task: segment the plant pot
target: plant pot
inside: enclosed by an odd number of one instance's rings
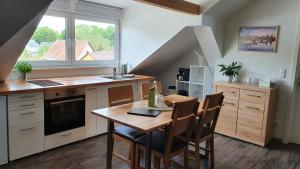
[[[231,76],[226,76],[225,78],[226,82],[231,83],[233,79],[233,77]]]
[[[26,81],[27,80],[27,76],[26,73],[23,73],[19,72],[19,80],[22,81]]]

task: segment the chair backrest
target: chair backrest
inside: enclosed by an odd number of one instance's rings
[[[189,101],[183,102],[179,102],[175,103],[174,109],[172,115],[172,121],[170,125],[169,131],[168,138],[165,149],[165,153],[170,153],[174,137],[178,137],[183,136],[186,140],[187,144],[190,138],[193,125],[195,120],[195,116],[197,113],[199,105],[198,99],[194,99]]]
[[[198,128],[196,136],[196,140],[202,139],[201,138],[201,136],[204,128],[208,126],[209,132],[208,134],[213,134],[215,130],[216,124],[218,119],[222,104],[223,104],[224,97],[223,93],[216,93],[218,94],[207,95],[204,101],[203,107],[203,111],[200,115],[198,122]]]
[[[109,106],[112,107],[112,106],[116,106],[124,104],[131,103],[134,101],[133,92],[133,90],[132,85],[125,85],[127,86],[123,86],[108,88]]]
[[[154,82],[151,82],[147,83],[143,83],[141,86],[141,97],[143,100],[147,100],[149,96],[149,91],[151,87],[152,89],[153,83]],[[160,81],[157,81],[157,83],[158,93],[162,94],[162,85]]]

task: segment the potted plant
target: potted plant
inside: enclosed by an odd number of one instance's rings
[[[218,65],[220,67],[221,67],[220,73],[221,72],[226,78],[227,76],[227,81],[230,82],[232,82],[233,77],[238,76],[240,68],[241,68],[241,65],[238,64],[238,62],[232,62],[232,63],[226,66],[227,65],[222,64]]]
[[[17,62],[16,66],[15,64],[15,68],[19,73],[19,80],[26,81],[27,77],[26,77],[28,73],[31,73],[32,71],[32,65],[30,63],[26,62]]]

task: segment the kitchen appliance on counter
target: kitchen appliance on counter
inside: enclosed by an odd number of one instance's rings
[[[8,163],[8,152],[7,135],[7,112],[6,108],[7,103],[6,98],[5,96],[0,96],[0,165]]]
[[[182,81],[189,81],[190,75],[190,69],[184,68],[179,68],[179,74],[177,76],[177,80]]]
[[[45,134],[46,136],[65,131],[85,126],[85,90],[82,88],[78,88],[74,89],[66,89],[50,90],[45,92]]]

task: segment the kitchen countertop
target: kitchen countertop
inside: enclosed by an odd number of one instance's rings
[[[139,81],[146,80],[153,80],[154,78],[155,77],[140,75],[135,75],[135,77],[133,78],[128,79],[114,80],[105,78],[98,76],[84,76],[62,77],[57,78],[39,79],[29,79],[32,80],[50,80],[56,82],[61,83],[64,85],[56,86],[44,87],[40,86],[27,82],[15,80],[9,81],[4,82],[0,83],[0,95],[5,95],[23,93],[30,92],[43,91],[49,89],[67,88],[76,87],[84,87],[98,85],[105,85],[122,83],[126,83]]]

